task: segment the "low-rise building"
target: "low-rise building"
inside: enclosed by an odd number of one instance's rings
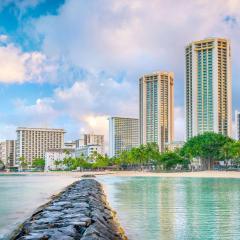
[[[81,134],[79,139],[75,141],[76,143],[76,148],[79,148],[84,146],[99,145],[101,148],[101,154],[104,154],[105,152],[104,139],[104,135],[90,134]]]
[[[96,161],[92,158],[91,157],[93,154],[94,153],[102,154],[102,147],[99,145],[88,145],[86,146],[80,146],[80,147],[76,149],[75,155],[76,157],[80,157],[82,156],[88,159],[89,162],[93,162]]]
[[[64,159],[67,158],[71,157],[75,157],[75,150],[73,149],[63,148],[65,149],[50,149],[45,152],[45,171],[48,171],[60,169],[65,169],[65,165],[63,163]]]

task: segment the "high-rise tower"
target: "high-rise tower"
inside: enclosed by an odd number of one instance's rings
[[[235,118],[236,130],[236,140],[238,140],[239,142],[240,138],[240,112],[236,110],[235,114]]]
[[[171,72],[153,72],[153,73],[142,76],[139,81],[139,99],[140,139],[140,143],[143,144],[150,143],[154,142],[158,144],[160,151],[165,151],[165,143],[172,143],[174,136],[174,74]]]
[[[232,89],[231,66],[231,49],[229,40],[220,38],[210,38],[190,43],[185,49],[185,104],[186,126],[186,135],[187,139],[202,133],[209,131],[220,133],[227,136],[231,136],[232,126]]]
[[[109,117],[109,155],[110,157],[117,156],[123,152],[123,151],[132,149],[134,147],[138,147],[139,145],[139,120],[135,118],[115,117]]]

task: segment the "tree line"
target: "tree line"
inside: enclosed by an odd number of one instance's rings
[[[223,135],[211,132],[206,132],[206,133],[196,136],[187,141],[182,148],[173,151],[167,150],[163,152],[159,152],[159,146],[155,143],[149,143],[132,148],[133,149],[123,151],[110,159],[107,155],[102,155],[95,152],[89,157],[79,156],[81,157],[75,158],[70,156],[65,158],[63,161],[55,161],[56,169],[61,169],[64,167],[65,170],[88,169],[105,169],[109,168],[116,169],[140,169],[147,168],[153,170],[163,170],[167,171],[172,170],[188,170],[190,167],[194,159],[198,159],[201,163],[201,170],[210,170],[221,161],[228,162],[230,159],[233,165],[239,166],[240,162],[240,142]],[[32,167],[43,169],[45,163],[44,159],[38,158],[33,161]],[[26,165],[25,161],[21,161],[22,165]]]

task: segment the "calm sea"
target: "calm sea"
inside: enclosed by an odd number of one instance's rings
[[[49,201],[50,197],[55,193],[59,192],[66,186],[77,180],[75,178],[68,176],[56,176],[34,175],[0,175],[0,239],[7,239],[6,235],[8,235],[18,224],[22,223],[24,219],[28,217],[36,208],[45,203]]]
[[[105,185],[110,205],[118,212],[118,219],[128,235],[129,239],[136,240],[168,240],[175,239],[186,240],[203,239],[210,240],[215,239],[219,240],[224,239],[235,240],[240,239],[240,179],[218,179],[196,178],[171,178],[149,177],[118,177],[104,176],[97,179]],[[0,234],[5,234],[15,227],[19,223],[23,221],[34,209],[48,200],[52,193],[60,191],[62,188],[76,179],[68,177],[46,176],[37,176],[0,176]]]
[[[111,206],[118,211],[118,219],[128,235],[129,239],[136,240],[192,240],[196,239],[203,240],[213,239],[220,240],[240,240],[240,179],[219,179],[197,178],[171,178],[149,177],[136,177],[122,178],[104,177],[100,179],[105,185],[108,193]]]

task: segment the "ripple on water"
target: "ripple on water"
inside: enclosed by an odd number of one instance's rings
[[[189,178],[172,178],[150,177],[101,177],[99,178],[106,186],[111,206],[118,212],[118,217],[121,223],[130,239],[147,239],[152,240],[157,239],[164,239],[168,240],[175,239],[205,239],[240,240],[240,179]]]

